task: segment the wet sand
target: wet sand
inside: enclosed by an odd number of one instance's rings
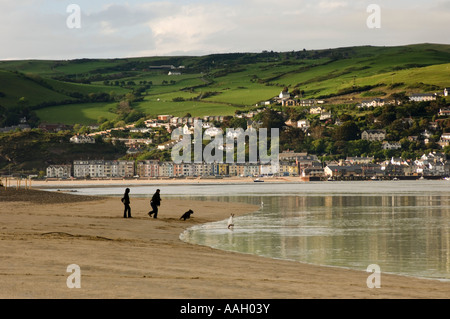
[[[194,299],[255,299],[340,298],[438,298],[447,299],[450,295],[450,283],[385,274],[381,273],[381,289],[368,289],[366,282],[369,274],[363,271],[318,266],[221,251],[206,247],[188,244],[180,241],[179,236],[187,227],[211,221],[226,220],[231,212],[240,215],[255,212],[259,207],[240,203],[224,205],[213,201],[163,200],[158,219],[150,219],[147,214],[150,208],[148,198],[132,198],[132,219],[123,219],[123,206],[119,198],[84,197],[61,193],[49,193],[33,190],[1,189],[0,194],[0,253],[0,298],[36,298],[53,299],[88,298],[103,299],[119,298]],[[68,276],[67,267],[72,264],[80,265],[81,272],[81,289],[68,289],[66,282]],[[185,221],[179,220],[180,216],[189,209],[194,211],[193,219]]]

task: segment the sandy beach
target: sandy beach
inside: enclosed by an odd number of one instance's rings
[[[1,213],[0,226],[0,298],[40,298],[49,299],[96,298],[203,299],[246,299],[351,298],[355,299],[376,298],[432,298],[447,299],[450,295],[450,283],[385,274],[381,273],[381,289],[368,289],[366,282],[369,274],[363,271],[318,266],[221,251],[206,247],[188,244],[181,241],[178,236],[187,228],[197,224],[228,219],[230,212],[240,215],[256,211],[258,207],[240,203],[223,205],[213,201],[163,200],[158,219],[148,218],[149,202],[148,198],[135,198],[131,195],[132,219],[123,219],[123,206],[119,198],[85,197],[58,192],[49,193],[36,190],[16,189],[0,190]],[[72,264],[79,265],[81,272],[81,289],[68,289],[66,282],[70,274],[66,268]],[[193,219],[185,221],[178,219],[188,208],[194,211]]]

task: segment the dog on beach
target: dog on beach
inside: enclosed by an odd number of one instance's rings
[[[189,210],[183,214],[180,218],[180,221],[182,218],[185,222],[187,220],[185,219],[190,219],[190,216],[194,213],[191,209]]]

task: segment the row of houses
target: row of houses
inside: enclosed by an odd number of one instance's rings
[[[409,101],[414,102],[424,102],[435,101],[440,96],[449,96],[450,88],[445,88],[443,93],[415,93],[408,96]],[[359,108],[382,107],[391,104],[393,105],[397,102],[394,100],[388,100],[379,98],[375,98],[371,100],[364,100],[356,106]]]
[[[286,176],[321,179],[358,178],[378,178],[400,176],[406,177],[430,176],[443,177],[450,176],[450,163],[444,154],[433,152],[413,161],[394,157],[390,160],[375,164],[373,157],[351,157],[338,162],[322,163],[313,155],[305,155],[292,153],[283,155],[280,162],[271,164],[251,163],[183,163],[178,164],[170,161],[162,162],[154,160],[140,161],[107,161],[103,160],[81,161],[74,161],[72,165],[52,165],[47,168],[47,178],[113,178],[131,178],[135,177],[146,178],[215,177],[226,177],[230,176],[245,177],[268,176]]]
[[[446,177],[450,176],[450,163],[447,159],[445,154],[437,152],[432,152],[425,154],[420,158],[415,160],[407,160],[397,157],[392,157],[391,160],[375,163],[373,157],[365,158],[349,158],[345,161],[337,163],[331,163],[325,166],[323,172],[325,178],[359,178],[363,177],[368,178],[399,177],[418,177],[423,176]]]
[[[72,165],[52,165],[47,168],[47,178],[131,178],[135,177],[150,178],[193,177],[235,176],[247,177],[251,176],[270,175],[299,176],[299,167],[298,163],[285,161],[273,165],[269,164],[251,163],[179,163],[175,163],[171,161],[162,162],[154,160],[140,161],[118,161],[96,160],[88,161],[74,161]]]
[[[62,178],[62,179],[74,177],[75,178],[129,178],[135,175],[135,161],[99,160],[75,160],[73,164],[59,165],[51,165],[46,169],[47,178]]]

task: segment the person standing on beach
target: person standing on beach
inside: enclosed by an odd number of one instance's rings
[[[156,219],[158,214],[158,206],[160,206],[161,200],[160,195],[160,191],[161,190],[157,189],[150,202],[152,209],[148,214],[151,218],[153,214],[154,216],[152,217]]]
[[[132,218],[131,213],[130,200],[129,196],[130,190],[128,187],[125,191],[124,197],[120,200],[123,202],[124,206],[124,218]]]

